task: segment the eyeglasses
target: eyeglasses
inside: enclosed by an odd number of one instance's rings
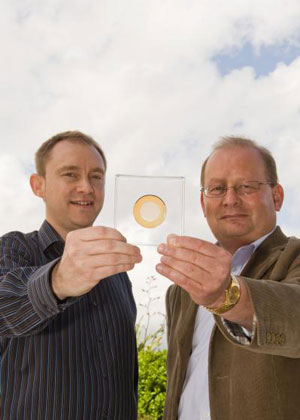
[[[202,187],[200,192],[203,192],[205,196],[211,198],[215,198],[224,197],[227,193],[227,191],[231,188],[234,190],[236,194],[241,195],[249,195],[255,193],[260,190],[261,185],[269,185],[274,186],[273,182],[248,181],[241,184],[229,187],[220,184],[218,185],[214,185],[207,187]]]

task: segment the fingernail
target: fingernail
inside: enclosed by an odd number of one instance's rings
[[[167,237],[167,239],[170,239],[177,236],[176,234],[169,234]]]
[[[175,244],[176,239],[177,235],[175,234],[169,234],[167,237],[167,243],[170,244]]]
[[[156,266],[156,270],[161,273],[162,273],[163,269],[162,266],[163,268],[162,264],[157,264]]]
[[[158,249],[157,247],[158,252],[163,252],[167,249],[166,248],[165,244],[161,243],[158,247]]]

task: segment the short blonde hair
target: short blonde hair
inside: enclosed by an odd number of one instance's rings
[[[39,148],[35,154],[35,164],[37,173],[42,176],[46,176],[45,175],[46,164],[49,159],[52,150],[56,144],[62,141],[76,142],[88,145],[94,147],[102,157],[105,169],[106,171],[107,165],[107,161],[104,152],[100,146],[92,137],[85,134],[79,131],[66,131],[55,135],[44,142]]]

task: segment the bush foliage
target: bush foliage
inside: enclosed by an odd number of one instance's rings
[[[158,350],[154,351],[150,346],[139,351],[138,357],[139,363],[139,384],[138,388],[139,402],[139,413],[140,417],[151,416],[153,419],[158,420],[162,419],[165,399],[166,387],[166,350]]]
[[[152,334],[148,334],[149,322],[151,315],[150,307],[153,301],[158,298],[151,295],[152,290],[156,287],[153,283],[156,279],[152,276],[146,279],[147,289],[143,290],[147,295],[147,304],[141,304],[146,310],[146,325],[143,325],[141,318],[136,327],[137,332],[138,350],[139,373],[138,396],[139,400],[138,407],[139,420],[161,420],[163,416],[166,390],[166,364],[167,350],[161,350],[161,344],[165,331],[165,322],[162,323],[159,329]]]

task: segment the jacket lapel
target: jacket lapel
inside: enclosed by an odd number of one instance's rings
[[[246,265],[241,274],[243,276],[251,278],[260,279],[268,272],[271,267],[278,259],[279,255],[283,250],[288,239],[282,232],[278,226],[273,233],[262,243],[254,253]]]
[[[192,345],[192,341],[194,329],[195,320],[197,312],[198,306],[197,304],[193,302],[188,293],[181,289],[181,311],[180,328],[178,329],[178,333],[177,337],[180,350],[184,352],[188,349],[191,349]]]

